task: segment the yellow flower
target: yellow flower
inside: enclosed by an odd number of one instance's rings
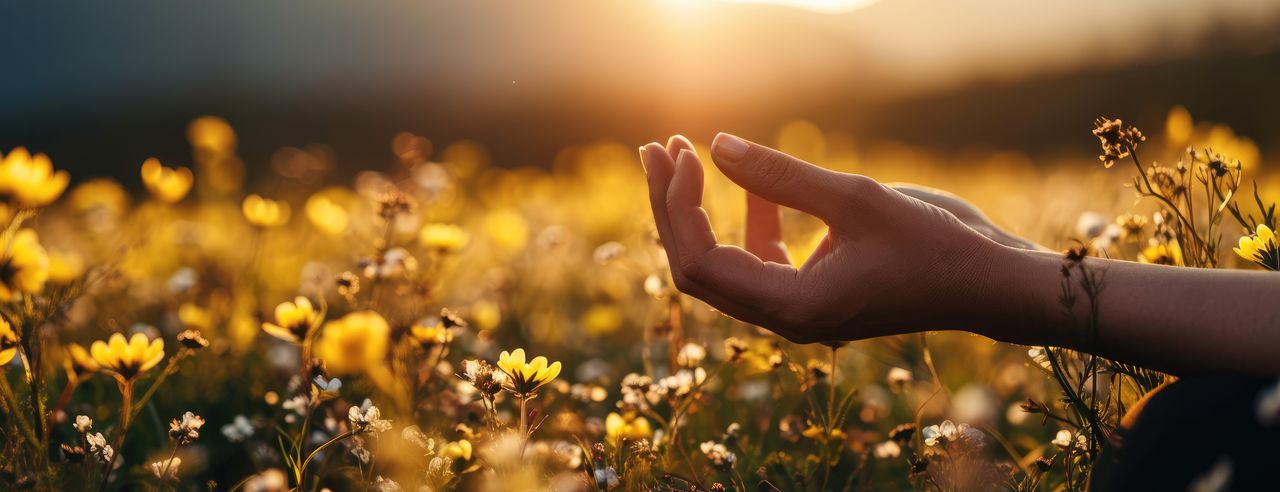
[[[429,325],[415,324],[410,331],[412,338],[422,345],[427,346],[443,345],[452,341],[453,336],[452,331],[442,323],[438,322],[435,325]]]
[[[452,459],[460,459],[464,461],[470,461],[472,454],[472,444],[467,440],[463,439],[458,441],[450,442],[444,445],[440,453],[441,456]]]
[[[76,343],[70,343],[67,347],[68,354],[66,361],[66,366],[69,372],[73,373],[78,376],[86,375],[98,371],[100,368],[99,364],[95,361],[87,349]]]
[[[811,425],[802,432],[802,435],[811,439],[816,439],[824,441],[829,440],[823,438],[824,430],[823,428],[816,425]],[[846,435],[843,430],[836,428],[830,431],[829,438],[830,441],[837,441],[845,439]]]
[[[358,311],[350,313],[339,319],[326,323],[323,327],[316,347],[317,355],[324,360],[333,374],[347,374],[361,371],[372,365],[381,364],[386,357],[390,328],[385,319],[374,311]]]
[[[216,154],[223,154],[234,150],[236,143],[236,135],[233,129],[226,120],[215,116],[202,116],[192,121],[188,127],[188,140],[195,149]]]
[[[323,314],[317,312],[307,297],[297,296],[293,302],[282,302],[275,309],[275,323],[264,322],[262,326],[264,331],[277,338],[293,343],[301,343],[322,320]]]
[[[243,201],[242,210],[245,217],[252,225],[265,228],[278,227],[288,222],[290,215],[290,208],[286,202],[268,199],[252,193]]]
[[[32,207],[41,207],[54,201],[63,193],[69,182],[69,174],[64,171],[53,171],[51,160],[44,154],[38,153],[33,156],[22,146],[14,149],[0,161],[0,196],[10,196],[19,206]]]
[[[442,252],[453,252],[459,250],[467,244],[469,237],[466,231],[455,225],[448,224],[432,223],[424,226],[420,232],[420,241],[425,247]]]
[[[6,365],[15,357],[20,340],[18,335],[7,320],[0,318],[0,366]]]
[[[1280,246],[1278,246],[1274,232],[1266,224],[1258,224],[1255,234],[1244,236],[1239,239],[1239,246],[1233,249],[1240,257],[1260,265],[1270,270],[1280,270]]]
[[[165,203],[175,203],[183,199],[189,191],[193,183],[193,175],[190,169],[184,167],[174,168],[164,167],[157,158],[149,158],[142,164],[141,173],[143,183],[153,196]]]
[[[509,378],[509,390],[518,396],[527,397],[535,392],[539,388],[555,379],[561,371],[561,365],[559,361],[548,364],[548,360],[542,356],[535,357],[527,364],[524,349],[517,349],[511,352],[503,351],[500,355],[497,365]]]
[[[631,412],[627,412],[624,416],[617,413],[611,413],[607,416],[605,424],[607,440],[615,445],[622,439],[631,440],[647,439],[652,437],[653,431],[648,420]]]
[[[164,359],[164,341],[159,338],[149,341],[146,335],[141,333],[135,333],[128,341],[120,332],[111,336],[107,342],[95,341],[89,350],[96,362],[104,369],[112,371],[125,380],[133,379],[158,365]]]
[[[7,302],[22,294],[35,294],[41,292],[49,277],[49,258],[44,248],[39,244],[36,232],[30,229],[20,229],[16,233],[7,248],[0,251],[0,302]],[[0,244],[0,248],[4,248],[4,244]]]
[[[346,230],[350,221],[350,216],[347,209],[322,193],[313,194],[306,202],[305,209],[307,217],[316,228],[328,235],[337,235]]]
[[[1175,240],[1174,241],[1167,244],[1159,244],[1146,247],[1139,255],[1139,262],[1146,263],[1177,266],[1183,266],[1185,265],[1181,249]]]
[[[83,257],[74,252],[60,252],[54,251],[49,253],[48,274],[50,281],[59,284],[66,284],[76,279],[84,272],[85,264]]]
[[[74,209],[79,212],[88,212],[97,209],[101,209],[113,214],[122,214],[129,205],[129,194],[121,185],[112,179],[99,178],[87,181],[77,185],[69,195],[69,202]]]
[[[207,330],[212,329],[214,322],[213,314],[208,310],[193,303],[183,303],[178,310],[178,317],[184,327],[202,330]]]

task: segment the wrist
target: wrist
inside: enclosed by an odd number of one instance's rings
[[[1063,321],[1068,316],[1060,303],[1062,255],[1054,252],[1026,250],[993,244],[986,253],[989,260],[986,266],[975,270],[976,288],[971,301],[974,308],[970,331],[1003,342],[1031,345],[1061,345]]]

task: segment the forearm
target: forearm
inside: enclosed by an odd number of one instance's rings
[[[1098,293],[1092,299],[1079,282],[1082,272],[1073,267],[1068,284],[1076,300],[1070,308],[1063,303],[1062,254],[1007,250],[999,258],[1008,265],[993,265],[986,281],[988,321],[984,334],[1000,340],[1030,345],[1050,345],[1068,347],[1131,363],[1176,373],[1225,372],[1280,375],[1280,304],[1280,276],[1263,272],[1179,268],[1093,258],[1085,259],[1084,266],[1097,279]],[[1090,335],[1091,308],[1096,308],[1096,339]]]

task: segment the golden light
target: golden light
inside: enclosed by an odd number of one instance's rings
[[[809,10],[822,13],[843,13],[855,10],[874,4],[878,0],[720,0],[725,2],[734,3],[772,4]]]

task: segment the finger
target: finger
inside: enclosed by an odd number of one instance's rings
[[[728,315],[740,320],[759,325],[763,325],[768,322],[752,311],[736,304],[685,279],[678,263],[680,256],[675,245],[675,237],[671,231],[667,207],[667,191],[671,183],[675,168],[673,160],[663,147],[655,142],[640,148],[641,159],[646,171],[650,195],[651,207],[660,239],[667,254],[671,274],[678,288],[686,293],[702,300]],[[692,150],[692,145],[687,146]]]
[[[738,137],[720,132],[713,141],[712,154],[715,163],[727,177],[744,188],[771,202],[800,210],[828,221],[846,216],[848,204],[843,200],[834,198],[859,194],[869,179],[824,169],[770,148],[746,141]]]
[[[677,159],[681,150],[687,150],[695,152],[696,156],[696,151],[692,143],[687,138],[682,135],[674,135],[667,141],[666,149],[673,162]]]
[[[722,296],[731,303],[752,307],[753,313],[777,325],[777,313],[794,303],[787,302],[790,297],[797,294],[796,269],[776,263],[765,263],[755,256],[739,248],[718,245],[707,214],[701,207],[703,177],[701,164],[693,151],[681,150],[676,163],[676,169],[666,199],[670,228],[679,257],[672,263],[687,281],[708,291]]]
[[[783,264],[790,264],[787,250],[782,238],[781,210],[777,205],[764,199],[748,191],[746,195],[747,202],[745,244],[746,250],[765,261]]]

